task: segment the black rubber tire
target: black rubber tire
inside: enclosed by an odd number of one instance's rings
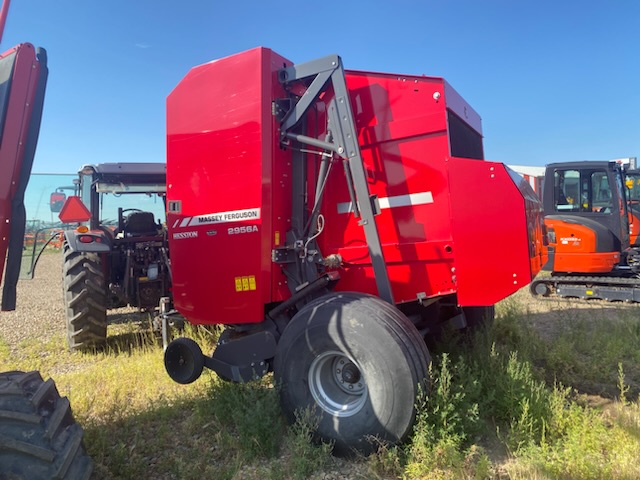
[[[380,443],[395,444],[404,441],[412,429],[415,418],[415,405],[421,384],[426,395],[428,386],[426,381],[430,356],[423,339],[408,318],[395,307],[374,296],[348,292],[326,295],[306,305],[293,317],[279,341],[274,362],[274,373],[284,412],[290,422],[295,421],[296,412],[307,410],[314,412],[318,421],[316,436],[318,440],[334,443],[334,454],[347,455],[358,452],[366,455],[376,450]],[[333,352],[338,352],[354,362],[366,386],[365,400],[348,416],[335,415],[321,405],[312,392],[314,364]]]
[[[493,324],[495,317],[495,306],[472,306],[462,307],[463,312],[464,312],[468,329],[474,329],[491,326]]]
[[[192,383],[200,377],[203,371],[205,358],[199,345],[193,339],[182,337],[172,341],[167,347],[164,354],[164,360],[165,368],[170,377],[176,382],[182,384],[188,384]]]
[[[72,251],[68,244],[64,241],[63,252],[63,280],[64,300],[66,311],[68,345],[71,350],[86,351],[104,344],[107,336],[107,302],[105,280],[100,257],[98,254]]]
[[[10,372],[0,373],[0,479],[48,480],[53,478],[79,480],[88,479],[92,471],[92,463],[82,444],[83,430],[74,420],[68,399],[60,396],[52,379],[45,382],[37,371],[27,373],[21,372]]]

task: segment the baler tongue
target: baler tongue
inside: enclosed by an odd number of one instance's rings
[[[24,204],[24,195],[31,173],[40,126],[47,77],[46,52],[42,49],[36,50],[32,44],[21,44],[0,56],[0,235],[0,282],[6,264],[1,310],[14,310],[16,302],[16,288],[21,263],[26,216]]]

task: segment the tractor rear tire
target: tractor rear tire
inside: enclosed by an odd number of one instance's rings
[[[104,344],[107,336],[107,300],[105,282],[100,256],[94,253],[78,252],[72,251],[65,241],[63,249],[63,277],[64,299],[66,311],[68,345],[71,350],[86,351]]]
[[[38,372],[26,372],[10,372],[0,373],[0,479],[48,480],[53,478],[79,480],[88,479],[92,471],[92,463],[82,444],[83,430],[74,420],[68,399],[59,395],[53,380],[44,381]]]
[[[310,412],[317,422],[315,434],[317,440],[333,443],[335,455],[348,455],[358,452],[365,455],[373,452],[382,444],[395,444],[403,441],[411,431],[415,419],[417,398],[421,391],[426,394],[430,356],[423,339],[408,318],[393,306],[375,296],[344,292],[326,295],[306,305],[293,317],[279,341],[274,362],[274,373],[284,412],[290,422],[295,422],[297,412]]]

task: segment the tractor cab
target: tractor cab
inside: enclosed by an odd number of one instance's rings
[[[148,226],[149,218],[153,217],[154,228],[148,228],[146,233],[156,234],[166,220],[165,207],[166,185],[166,168],[164,163],[109,163],[83,166],[79,173],[79,182],[80,198],[91,214],[87,226],[92,230],[106,227],[113,232],[124,232],[129,217],[146,218],[145,222]],[[147,215],[138,215],[143,212]]]

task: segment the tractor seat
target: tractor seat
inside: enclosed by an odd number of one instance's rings
[[[157,235],[158,231],[158,224],[155,223],[155,219],[153,213],[149,212],[131,212],[126,218],[124,222],[124,229],[125,236],[144,236]]]

